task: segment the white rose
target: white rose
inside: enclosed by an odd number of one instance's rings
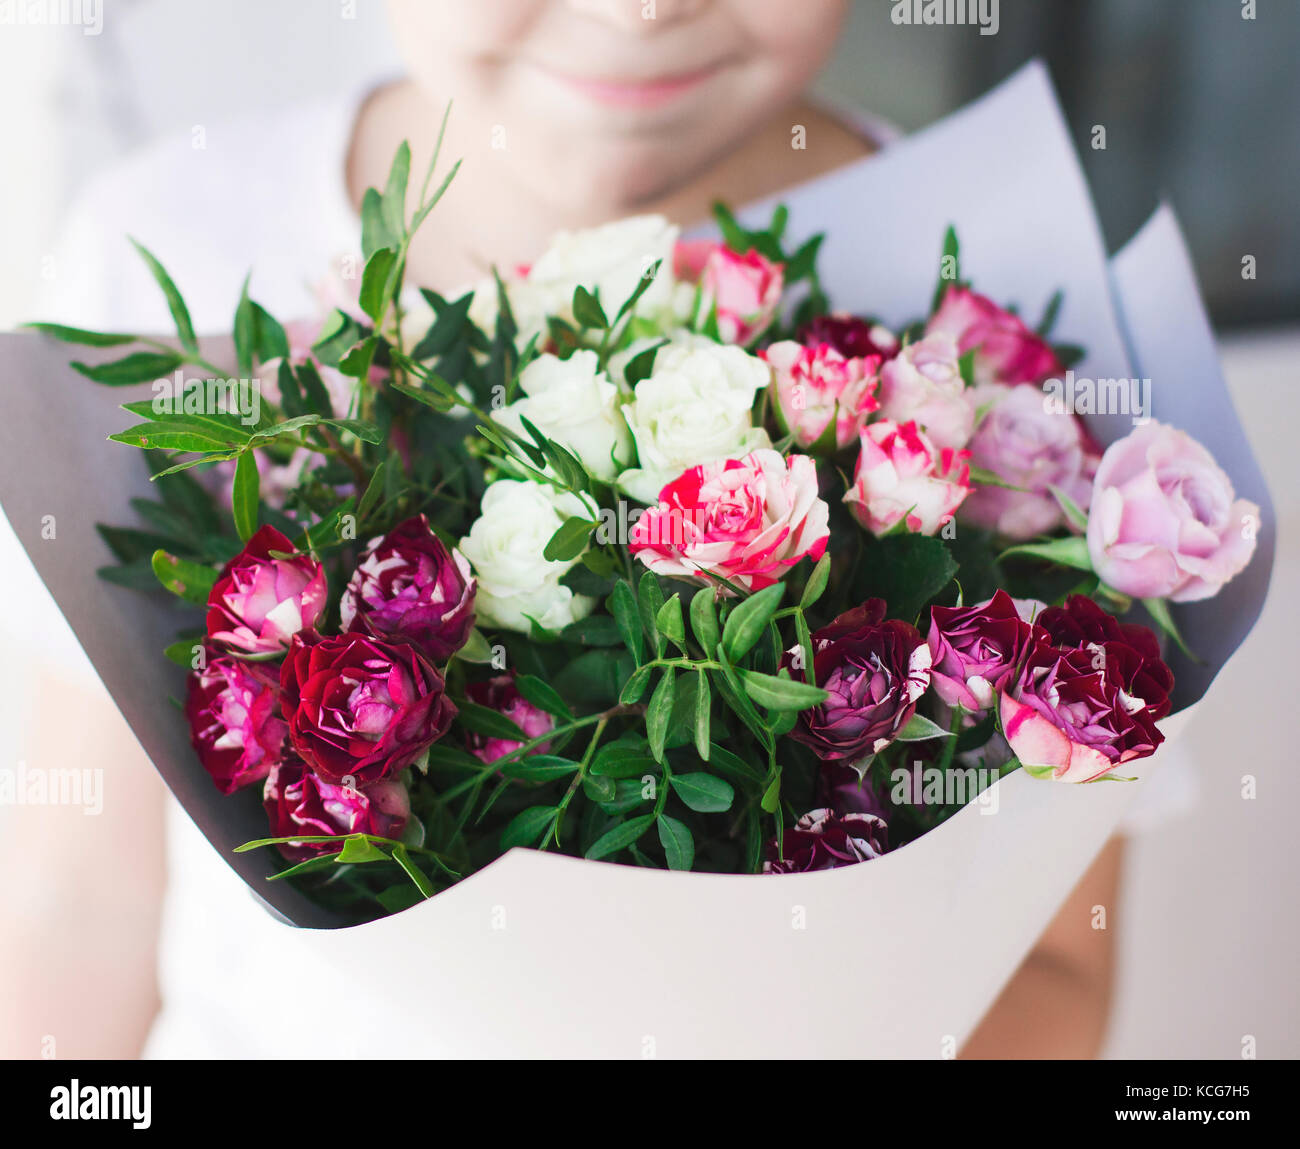
[[[626,368],[637,355],[658,344],[663,351],[669,347],[706,348],[718,345],[718,341],[708,336],[681,327],[667,330],[661,335],[643,336],[609,357],[607,371],[610,378],[629,395],[632,389],[626,378]]]
[[[546,435],[572,450],[593,476],[610,483],[632,457],[632,439],[620,410],[619,391],[599,367],[598,355],[591,350],[579,350],[565,360],[546,353],[533,360],[519,376],[519,386],[526,396],[492,413],[494,419],[527,439],[521,417],[526,418]]]
[[[657,353],[652,374],[635,387],[633,399],[623,410],[638,450],[640,469],[625,471],[619,485],[632,497],[647,504],[656,502],[662,487],[691,467],[728,458],[736,458],[771,444],[765,431],[752,425],[752,409],[756,393],[770,382],[770,370],[766,364],[737,346],[691,342],[666,346]]]
[[[563,298],[552,288],[543,289],[526,279],[509,279],[502,277],[517,329],[516,344],[522,350],[535,335],[540,341],[547,335],[547,315],[557,315],[569,307],[572,298]],[[468,313],[469,319],[490,337],[494,334],[499,310],[498,290],[495,279],[489,276],[477,283]],[[452,298],[463,294],[463,289]]]
[[[558,313],[568,316],[574,289],[580,285],[597,296],[610,320],[656,261],[661,261],[660,270],[637,304],[637,314],[652,315],[669,307],[673,297],[673,252],[679,229],[659,215],[642,215],[585,230],[558,233],[545,253],[531,265],[525,282],[561,303]]]
[[[530,617],[548,630],[557,630],[591,613],[596,600],[576,595],[559,580],[578,560],[551,562],[542,557],[549,539],[570,515],[597,515],[597,510],[576,496],[541,483],[501,479],[488,487],[481,502],[481,513],[458,548],[472,566],[478,579],[476,610],[485,625],[526,632],[531,629]]]

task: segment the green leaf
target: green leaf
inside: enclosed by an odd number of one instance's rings
[[[697,641],[706,653],[714,651],[717,647],[720,640],[720,632],[713,589],[705,587],[696,591],[691,600],[690,607],[690,616],[692,629]]]
[[[803,710],[819,705],[827,699],[828,693],[823,689],[785,677],[774,676],[740,669],[739,674],[745,692],[753,701],[769,710]]]
[[[336,859],[339,864],[362,864],[388,860],[390,856],[371,842],[364,835],[358,834],[346,839],[341,850]]]
[[[378,335],[370,335],[352,347],[338,360],[337,369],[346,376],[360,380],[368,378],[379,345],[381,341]]]
[[[631,312],[641,297],[655,281],[662,264],[662,258],[647,268],[640,278],[636,287],[619,308],[615,319],[615,323]]]
[[[722,643],[732,664],[739,661],[758,641],[779,605],[785,590],[784,584],[778,583],[756,593],[733,608],[723,628]]]
[[[457,702],[458,710],[457,721],[466,729],[474,733],[517,742],[526,742],[530,740],[527,734],[523,731],[510,719],[498,711],[465,700]]]
[[[1086,532],[1088,521],[1087,513],[1063,490],[1059,486],[1051,485],[1049,489],[1064,513],[1069,523],[1081,532]]]
[[[256,318],[252,302],[248,294],[248,289],[250,276],[246,276],[243,282],[233,324],[234,343],[239,375],[243,377],[251,377],[257,340]]]
[[[684,823],[667,815],[661,815],[658,820],[657,830],[661,844],[664,849],[669,870],[689,871],[693,865],[695,849],[692,833]]]
[[[654,815],[645,815],[620,824],[598,838],[586,851],[585,857],[594,860],[613,854],[632,845],[646,832],[655,820]]]
[[[606,776],[588,774],[582,781],[583,794],[591,801],[598,804],[603,804],[615,801],[617,797],[617,784],[614,779]]]
[[[634,387],[652,374],[654,364],[658,351],[670,341],[662,339],[635,355],[629,360],[624,368],[623,375],[628,386]]]
[[[239,455],[234,477],[232,495],[232,509],[235,526],[241,540],[247,542],[258,529],[258,507],[260,478],[254,451],[250,449]]]
[[[654,673],[654,667],[649,664],[638,667],[628,679],[620,691],[619,698],[620,703],[624,705],[634,705],[640,698]]]
[[[958,367],[960,375],[966,388],[973,388],[976,384],[974,372],[975,348],[972,348],[958,357]]]
[[[638,611],[636,596],[629,583],[620,579],[615,585],[607,603],[610,612],[613,616],[627,646],[638,664],[642,663],[644,651],[642,628]]]
[[[652,755],[658,761],[663,762],[665,743],[669,725],[672,715],[676,690],[675,671],[673,667],[666,667],[647,707],[645,718],[646,732]]]
[[[604,614],[593,614],[565,626],[560,632],[560,636],[563,641],[578,643],[583,645],[605,647],[623,645],[622,635],[613,619]],[[608,583],[600,582],[600,591],[608,589]],[[583,593],[579,588],[566,583],[577,593]]]
[[[97,332],[65,325],[50,323],[34,322],[22,324],[22,328],[31,330],[63,342],[86,346],[105,347],[122,345],[137,341],[138,336],[131,334]]]
[[[218,572],[209,567],[176,557],[163,550],[157,550],[152,557],[151,564],[158,580],[167,590],[188,602],[205,606],[212,587],[218,579]]]
[[[1045,543],[1017,545],[1006,550],[998,557],[1000,561],[1012,556],[1035,558],[1072,568],[1088,571],[1093,570],[1086,539],[1078,536],[1072,536],[1065,538],[1055,539]]]
[[[403,843],[392,847],[392,858],[403,870],[425,899],[433,897],[435,892],[426,875],[416,867]]]
[[[1183,654],[1193,661],[1199,663],[1203,661],[1189,649],[1171,614],[1168,601],[1158,598],[1143,598],[1141,602],[1158,626],[1175,644]]]
[[[611,742],[601,747],[597,752],[589,768],[591,773],[617,779],[636,778],[659,772],[658,764],[648,754],[645,747],[616,742]]]
[[[93,381],[110,386],[121,386],[154,381],[170,375],[185,362],[183,355],[172,352],[135,352],[120,359],[95,366],[76,361],[69,364],[72,368]]]
[[[197,351],[198,344],[189,313],[180,292],[162,265],[150,251],[132,237],[130,241],[147,264],[152,275],[165,295],[182,346],[191,351]]]
[[[376,251],[386,248],[395,248],[400,244],[401,235],[390,232],[384,210],[383,198],[376,188],[368,188],[363,195],[361,206],[361,241],[363,258],[369,260]]]
[[[898,741],[909,742],[927,741],[931,739],[953,737],[951,733],[919,713],[914,713],[907,723],[898,731],[895,737]]]
[[[543,558],[551,562],[563,562],[575,559],[587,548],[592,532],[598,524],[583,516],[571,516],[552,534],[543,551]]]
[[[378,319],[384,310],[388,301],[388,291],[389,279],[397,259],[397,251],[389,247],[384,247],[376,251],[368,258],[362,276],[359,300],[362,310],[372,319]]]
[[[378,502],[384,491],[385,483],[385,475],[389,460],[384,459],[376,467],[371,476],[357,509],[358,520],[364,520]]]
[[[664,603],[662,591],[656,573],[647,569],[641,576],[637,590],[638,608],[642,625],[647,637],[657,656],[662,657],[665,651],[666,643],[657,626],[657,616]]]
[[[399,237],[403,235],[405,230],[405,205],[410,167],[410,148],[407,141],[403,140],[396,153],[392,162],[385,191],[382,198],[382,213],[388,233],[392,236]]]
[[[287,335],[282,325],[261,305],[253,301],[252,306],[254,316],[255,334],[255,354],[258,361],[263,363],[274,360],[287,358],[290,350]]]
[[[685,650],[685,629],[680,594],[674,593],[660,608],[656,615],[656,629],[681,649]]]
[[[202,646],[202,640],[194,638],[182,639],[168,645],[163,652],[164,656],[173,663],[187,670],[193,669],[193,663],[196,650]]]
[[[819,600],[826,590],[829,581],[831,562],[830,554],[826,552],[815,565],[804,588],[799,605],[801,609],[807,610]]]
[[[321,419],[321,425],[333,427],[346,432],[365,442],[378,445],[384,441],[383,431],[374,424],[359,420],[336,418]]]
[[[573,292],[572,307],[575,320],[584,328],[603,330],[610,326],[607,317],[597,298],[582,285],[578,285]]]
[[[734,800],[734,788],[724,780],[704,772],[673,774],[670,778],[670,784],[681,800],[691,809],[701,813],[720,813],[729,810]]]
[[[556,690],[543,680],[533,675],[519,674],[515,680],[515,687],[525,699],[549,714],[562,719],[570,719],[574,716],[569,706]]]
[[[765,789],[760,801],[760,807],[765,813],[776,814],[780,808],[780,796],[782,775],[779,769],[773,776]]]
[[[930,310],[931,315],[938,310],[949,287],[957,284],[960,280],[959,245],[955,229],[951,224],[946,231],[943,244],[940,276],[932,300]],[[945,265],[951,260],[952,266],[952,275],[945,274]]]
[[[223,451],[239,445],[244,441],[230,436],[224,436],[206,424],[167,421],[143,423],[109,436],[110,440],[145,449],[160,449],[193,452]]]
[[[504,777],[525,781],[545,782],[568,776],[579,770],[579,763],[560,757],[548,755],[531,755],[505,764],[501,767],[501,772]]]
[[[1059,288],[1050,299],[1036,328],[1036,332],[1041,338],[1046,339],[1050,337],[1051,332],[1055,325],[1063,300],[1063,292]]]
[[[500,840],[500,847],[503,851],[515,847],[527,847],[535,845],[551,829],[558,815],[558,806],[536,806],[524,810],[514,817],[503,830]]]
[[[706,670],[702,667],[698,668],[695,701],[696,705],[694,735],[695,743],[698,755],[704,761],[709,761],[710,755],[711,720],[711,694]]]
[[[951,581],[958,567],[943,539],[906,533],[885,538],[863,537],[863,551],[853,578],[850,601],[859,602],[871,597],[882,597],[889,606],[889,616],[911,621],[916,619],[925,605]]]

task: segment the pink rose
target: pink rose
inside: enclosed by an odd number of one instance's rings
[[[320,563],[309,555],[296,553],[292,541],[270,525],[260,528],[237,556],[228,562],[209,593],[206,621],[208,636],[213,642],[252,653],[269,653],[282,651],[297,632],[313,627],[325,609],[327,593],[325,573]],[[288,554],[288,558],[272,557],[272,552]]]
[[[943,333],[954,339],[961,354],[975,349],[974,370],[976,382],[997,382],[1011,384],[1040,381],[1063,373],[1065,369],[1048,343],[1026,326],[1021,319],[998,306],[989,299],[964,287],[952,286],[947,291],[939,308],[926,324],[926,334]]]
[[[1139,427],[1107,448],[1097,469],[1087,531],[1088,549],[1094,569],[1102,580],[1120,592],[1139,598],[1167,598],[1181,603],[1209,598],[1247,565],[1253,553],[1260,508],[1249,500],[1235,498],[1232,482],[1204,447],[1182,431],[1153,421]]]
[[[513,673],[495,677],[485,682],[469,684],[464,692],[469,701],[496,711],[515,723],[530,740],[543,736],[555,728],[555,720],[553,716],[532,704],[517,690]],[[523,742],[472,733],[468,733],[467,738],[469,751],[485,763],[491,763],[519,748]],[[549,753],[550,742],[542,742],[532,750],[533,755]]]
[[[853,483],[843,500],[859,523],[874,534],[882,535],[903,523],[909,532],[933,535],[946,523],[970,492],[968,450],[939,449],[912,421],[900,425],[885,419],[868,425],[860,434],[860,450]]]
[[[289,728],[280,713],[278,702],[279,686],[277,668],[231,658],[209,650],[206,665],[188,675],[185,713],[191,730],[191,741],[201,764],[224,794],[230,794],[249,784],[261,780],[282,757]]]
[[[819,560],[829,539],[829,508],[819,496],[815,463],[809,456],[793,455],[787,460],[776,451],[765,447],[742,457],[693,467],[661,491],[658,505],[641,514],[629,536],[629,550],[653,571],[666,576],[707,578],[698,572],[705,570],[754,591],[773,584],[805,556]]]
[[[724,342],[745,345],[755,338],[772,320],[780,303],[783,286],[783,265],[772,262],[754,250],[741,255],[722,245],[717,245],[704,262],[699,281],[701,292],[700,316],[701,322],[715,308],[719,334]]]
[[[904,348],[881,368],[880,399],[882,417],[898,423],[913,421],[920,425],[933,442],[940,447],[962,448],[970,437],[974,423],[974,407],[961,376],[956,342],[944,333],[928,336]]]
[[[875,397],[880,357],[846,358],[828,344],[805,346],[792,341],[781,341],[773,344],[758,354],[773,367],[778,410],[783,425],[801,447],[808,448],[819,442],[824,434],[833,435],[833,449],[842,449],[855,441],[869,414],[880,406]]]
[[[971,465],[988,471],[1021,490],[978,485],[962,507],[962,519],[1010,539],[1022,540],[1055,530],[1065,524],[1065,516],[1050,488],[1058,487],[1085,511],[1089,505],[1097,457],[1079,419],[1071,413],[1050,411],[1041,388],[1037,384],[993,385],[977,388],[973,395],[978,406],[991,399],[992,405],[978,425],[970,441]]]
[[[391,839],[399,838],[410,816],[409,792],[401,782],[389,779],[356,788],[326,781],[305,768],[301,760],[289,759],[272,770],[264,786],[263,802],[272,836],[287,837],[298,834],[308,837],[363,833]],[[281,846],[281,852],[291,860],[300,861],[317,854],[338,852],[340,843],[305,842]]]

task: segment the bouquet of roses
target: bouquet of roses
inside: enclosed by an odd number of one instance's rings
[[[833,308],[816,273],[821,234],[787,251],[783,208],[759,231],[717,208],[722,241],[683,242],[668,221],[648,215],[557,238],[537,262],[450,299],[405,285],[410,240],[455,173],[408,205],[409,150],[401,148],[385,189],[368,191],[361,216],[364,265],[355,302],[314,324],[284,326],[244,291],[234,316],[234,371],[204,358],[180,292],[155,258],[141,248],[177,323],[175,342],[37,324],[58,339],[96,346],[139,345],[119,359],[74,366],[101,385],[154,384],[154,396],[124,405],[138,422],[112,438],[145,450],[159,497],[132,501],[144,525],[100,528],[120,563],[100,573],[114,583],[166,589],[206,614],[165,652],[189,671],[184,704],[197,762],[223,794],[260,793],[271,834],[242,848],[276,847],[286,860],[279,874],[355,920],[407,907],[518,846],[661,868],[778,875],[869,861],[929,831],[1012,769],[1065,783],[1109,779],[1159,746],[1173,682],[1160,643],[1182,643],[1166,604],[1206,600],[1250,562],[1259,515],[1200,444],[1176,428],[1147,420],[1103,451],[1059,389],[1077,349],[1050,341],[1059,293],[1036,328],[970,287],[950,228],[930,309],[901,331]]]

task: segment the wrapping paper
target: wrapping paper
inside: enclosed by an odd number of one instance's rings
[[[439,896],[394,917],[346,929],[286,884],[265,882],[272,860],[263,850],[236,856],[233,846],[266,833],[257,796],[221,797],[193,757],[183,716],[164,700],[181,695],[184,676],[159,655],[187,615],[176,603],[111,586],[93,572],[112,559],[92,527],[129,520],[128,499],[148,486],[141,458],[105,437],[125,425],[117,405],[140,394],[93,385],[66,367],[70,349],[30,334],[0,337],[7,411],[0,423],[0,505],[140,743],[211,845],[285,923],[317,929],[312,946],[347,978],[378,969],[369,1032],[350,1035],[351,1048],[385,1052],[399,1033],[402,1054],[553,1056],[946,1057],[956,1052],[1161,761],[1161,753],[1136,765],[1137,782],[1065,787],[1013,773],[936,830],[879,860],[835,871],[778,877],[671,873],[516,850]],[[989,95],[888,151],[783,195],[794,237],[827,230],[822,279],[836,306],[900,324],[924,308],[933,287],[942,233],[950,222],[959,229],[963,274],[998,301],[1015,300],[1032,320],[1058,286],[1066,292],[1055,335],[1089,348],[1077,377],[1150,377],[1155,417],[1184,427],[1209,447],[1243,495],[1261,504],[1260,542],[1251,566],[1214,601],[1173,610],[1200,664],[1177,661],[1176,712],[1162,725],[1175,737],[1262,609],[1272,564],[1272,512],[1268,492],[1231,407],[1191,266],[1171,211],[1163,207],[1124,250],[1108,263],[1077,157],[1043,68],[1031,64]],[[1111,415],[1088,420],[1103,443],[1127,432],[1132,420]],[[228,349],[218,343],[205,350],[219,362]],[[56,538],[42,537],[52,514]]]

